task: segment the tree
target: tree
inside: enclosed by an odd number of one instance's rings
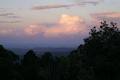
[[[119,76],[120,72],[120,62],[119,64],[120,60],[120,31],[117,27],[117,24],[112,22],[109,24],[108,25],[106,21],[102,22],[101,21],[101,26],[99,28],[95,27],[91,29],[90,34],[90,36],[88,38],[84,39],[84,43],[85,42],[83,46],[78,48],[78,52],[81,56],[82,55],[81,61],[85,67],[83,67],[87,69],[85,70],[87,70],[86,74],[90,80],[119,80],[120,78]],[[89,73],[90,71],[90,75],[88,74],[87,73],[87,72]]]
[[[17,62],[15,61],[19,60],[19,57],[13,52],[4,48],[1,44],[0,47],[0,57],[1,61],[7,61],[5,62],[11,64]]]
[[[49,52],[45,52],[41,57],[40,62],[40,68],[39,75],[42,80],[55,80],[55,77],[54,79],[55,75],[54,76],[55,72],[55,64],[53,55]]]
[[[49,52],[45,52],[41,57],[41,65],[44,66],[48,66],[52,64],[54,60],[52,54]]]
[[[38,58],[33,50],[29,50],[24,56],[22,63],[23,65],[27,66],[34,65],[38,63]]]
[[[14,79],[21,80],[19,74],[19,73],[15,67],[17,62],[19,58],[16,54],[13,54],[15,53],[11,51],[6,49],[1,45],[0,46],[0,78],[6,80],[13,80]]]
[[[38,69],[39,71],[38,67],[39,69],[38,57],[36,56],[34,51],[33,50],[29,50],[24,56],[24,57],[21,63],[22,65],[22,72],[21,72],[23,75],[25,80],[38,80]]]

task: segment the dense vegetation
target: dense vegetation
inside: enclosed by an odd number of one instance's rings
[[[90,34],[88,38],[84,39],[84,44],[81,44],[77,49],[73,51],[67,56],[62,55],[64,56],[57,57],[53,56],[50,52],[47,52],[40,57],[36,56],[35,52],[32,50],[30,50],[25,54],[23,59],[21,61],[19,58],[15,53],[11,51],[6,49],[1,45],[0,46],[0,80],[120,80],[120,31],[115,23],[112,23],[108,24],[104,21],[105,22],[102,22],[100,27],[95,27],[91,29]]]

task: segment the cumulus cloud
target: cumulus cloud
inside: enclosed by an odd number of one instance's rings
[[[56,37],[65,36],[76,35],[85,31],[86,29],[84,20],[80,17],[78,16],[73,16],[64,14],[62,15],[61,16],[57,23],[54,23],[54,26],[53,24],[48,26],[47,24],[47,26],[39,24],[37,24],[31,25],[26,28],[24,29],[26,30],[24,30],[26,34],[33,36],[41,34],[45,37]]]
[[[24,30],[27,35],[34,36],[40,33],[44,33],[45,29],[46,31],[46,26],[41,25],[37,24],[33,24],[31,25],[30,25],[26,28]]]
[[[61,16],[61,17],[58,22],[58,27],[53,27],[47,30],[45,34],[45,36],[59,36],[72,35],[77,34],[85,30],[84,22],[82,18],[78,16],[72,16],[64,14],[62,15]]]

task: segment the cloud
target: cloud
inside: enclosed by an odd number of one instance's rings
[[[2,8],[0,8],[0,23],[17,23],[21,22],[21,19],[23,19],[14,12],[10,12],[6,9]]]
[[[22,21],[19,20],[14,20],[10,21],[6,20],[6,21],[1,20],[0,23],[18,23]]]
[[[0,21],[0,23],[17,23],[22,22],[18,20],[14,21],[16,20],[12,21]]]
[[[0,12],[0,17],[9,18],[19,19],[22,18],[14,13],[12,13],[8,12],[10,13],[6,12],[2,12],[1,14]]]
[[[74,6],[77,6],[74,4],[68,4],[62,5],[64,4],[57,4],[59,5],[55,4],[57,5],[45,5],[39,6],[35,6],[31,9],[36,10],[42,10],[47,9],[60,8],[66,8]]]
[[[7,16],[13,16],[15,14],[13,13],[0,13],[0,16],[6,17]]]
[[[81,33],[86,31],[85,23],[83,19],[82,18],[78,16],[73,16],[64,14],[62,15],[61,16],[57,23],[55,23],[51,25],[46,25],[48,26],[39,24],[34,24],[29,26],[24,29],[25,33],[31,36],[35,36],[41,34],[45,37],[59,37],[68,36],[77,35]]]
[[[40,33],[44,33],[45,29],[46,31],[46,26],[41,25],[37,24],[34,24],[30,25],[26,28],[24,30],[25,33],[30,36],[34,36]]]
[[[105,1],[103,0],[73,0],[74,2],[87,4],[95,4],[93,5],[100,4],[98,3]]]
[[[1,27],[0,28],[0,36],[2,36],[3,34],[3,36],[12,34],[14,30],[13,28]]]
[[[15,14],[11,12],[12,13],[8,12],[1,12],[0,14],[1,20],[0,18],[0,23],[18,23],[22,21],[20,20],[21,18],[22,17],[18,16]],[[3,19],[4,19],[4,20],[3,21]]]
[[[64,36],[75,35],[85,30],[84,22],[82,18],[78,16],[72,16],[64,14],[62,15],[61,16],[61,17],[58,22],[58,27],[56,27],[56,26],[51,28],[46,31],[45,36],[57,36],[55,37],[60,36]]]
[[[50,5],[49,3],[49,5],[45,5],[35,6],[32,7],[33,10],[44,10],[49,9],[62,8],[66,8],[78,6],[86,5],[91,4],[95,5],[99,3],[100,1],[104,1],[102,0],[88,0],[82,1],[84,0],[80,1],[78,0],[78,1],[72,4],[54,4]]]
[[[99,22],[104,20],[110,22],[115,22],[119,24],[120,22],[120,12],[103,12],[101,13],[95,13],[91,14],[91,16],[94,22],[99,23]]]
[[[79,2],[97,2],[98,3],[103,1],[105,0],[74,0],[72,1]]]
[[[96,13],[90,15],[97,18],[98,17],[102,17],[115,18],[120,18],[120,12],[104,12],[102,13]]]

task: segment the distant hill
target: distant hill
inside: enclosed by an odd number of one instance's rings
[[[41,55],[45,53],[46,52],[50,52],[55,56],[67,55],[73,50],[75,49],[73,48],[48,48],[44,47],[41,47],[37,48],[33,48],[33,49],[36,53],[37,55]],[[19,55],[23,55],[30,49],[26,49],[22,48],[24,49],[20,48],[11,48],[13,49],[9,49],[15,52],[15,53]]]

